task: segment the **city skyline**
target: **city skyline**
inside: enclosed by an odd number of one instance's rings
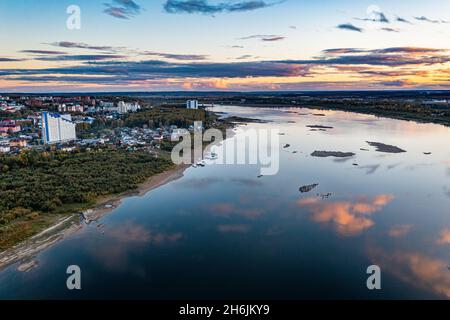
[[[31,1],[3,1],[0,5],[0,23],[7,32],[1,34],[2,50],[0,57],[0,92],[45,92],[196,91],[347,90],[450,89],[450,62],[448,40],[450,33],[450,3],[439,0],[425,2],[353,1],[322,1],[318,4],[307,1],[211,1],[199,0],[175,1],[111,0],[105,3],[88,1],[54,1],[46,0],[38,3]],[[69,15],[66,8],[74,4],[81,10],[80,29],[72,30],[66,27]]]

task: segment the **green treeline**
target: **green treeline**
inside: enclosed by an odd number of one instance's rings
[[[149,177],[166,170],[172,165],[169,160],[162,158],[155,158],[147,152],[130,152],[123,150],[99,149],[97,150],[72,153],[60,152],[41,153],[37,152],[24,152],[16,156],[0,156],[0,215],[9,210],[21,208],[44,212],[53,212],[63,205],[81,203],[88,203],[94,201],[97,197],[123,192],[135,188]]]
[[[5,233],[11,233],[11,224],[35,219],[43,215],[54,214],[72,213],[93,204],[100,197],[121,193],[135,188],[151,176],[162,172],[174,166],[170,160],[162,157],[156,158],[148,153],[141,151],[130,152],[120,149],[105,148],[89,151],[79,151],[74,153],[58,152],[47,152],[27,151],[15,156],[7,155],[0,155],[0,249],[5,241]]]
[[[194,124],[194,121],[201,121],[205,123],[208,119],[207,114],[204,110],[194,110],[178,108],[154,108],[131,114],[125,119],[125,127],[143,127],[145,124],[151,128],[161,127],[171,125],[175,125],[179,127],[186,128]]]

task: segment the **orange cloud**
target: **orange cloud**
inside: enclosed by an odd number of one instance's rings
[[[326,203],[322,202],[318,197],[314,197],[302,199],[297,202],[298,206],[306,207],[312,212],[311,219],[316,222],[321,223],[331,223],[338,233],[345,236],[352,236],[357,235],[367,229],[371,228],[375,223],[369,216],[374,213],[382,210],[384,206],[390,202],[395,198],[391,195],[380,195],[370,200],[360,200],[356,202],[346,201],[340,202]]]
[[[387,253],[380,249],[372,249],[370,253],[372,257],[373,262],[378,265],[384,270],[394,275],[402,281],[414,286],[434,293],[450,299],[450,276],[447,262],[439,259],[429,257],[419,253],[409,252],[396,252],[391,254]]]
[[[440,237],[437,241],[438,244],[441,245],[446,245],[450,244],[450,229],[445,229],[441,232]]]
[[[119,227],[113,229],[107,233],[111,237],[122,242],[134,242],[160,244],[169,243],[179,241],[182,237],[182,233],[172,233],[158,232],[144,228],[143,226],[132,223],[127,223]]]
[[[131,254],[134,248],[144,247],[150,245],[161,245],[175,243],[183,238],[182,233],[169,233],[151,230],[144,227],[133,222],[127,222],[117,227],[109,227],[105,228],[105,236],[108,237],[105,250],[98,250],[94,247],[87,248],[93,257],[106,267],[112,270],[124,270],[129,273],[135,273],[146,272],[140,266],[132,263]]]

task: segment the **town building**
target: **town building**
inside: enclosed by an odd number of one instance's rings
[[[118,102],[117,111],[120,114],[125,114],[129,112],[136,112],[141,109],[140,105],[137,103],[126,103],[123,101]]]
[[[85,111],[85,110],[84,106],[80,105],[71,105],[61,104],[58,106],[58,110],[60,113],[67,112],[77,112],[81,113]]]
[[[10,151],[10,146],[5,144],[0,144],[0,153],[9,153]]]
[[[20,125],[17,124],[15,120],[4,120],[0,121],[0,134],[18,133],[19,131],[20,133],[21,129]]]
[[[198,100],[188,100],[186,104],[187,105],[187,109],[198,109]]]
[[[27,140],[23,139],[14,139],[10,140],[10,147],[23,148],[27,147],[28,143]]]
[[[113,102],[105,101],[100,101],[100,107],[103,108],[112,108],[114,107],[114,103]]]
[[[71,141],[76,140],[76,124],[72,120],[71,115],[64,115],[46,112],[42,112],[42,134],[43,142],[46,144],[62,143]]]

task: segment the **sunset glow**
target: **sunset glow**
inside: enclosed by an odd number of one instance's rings
[[[89,91],[170,91],[177,90],[196,91],[339,90],[410,89],[450,89],[450,61],[448,39],[450,32],[449,1],[380,1],[376,3],[365,1],[322,1],[320,6],[310,1],[229,1],[229,5],[216,1],[132,1],[114,0],[109,3],[81,0],[74,4],[80,8],[80,29],[69,29],[66,22],[72,16],[66,12],[72,2],[43,0],[38,4],[32,1],[1,1],[0,6],[0,23],[4,31],[0,36],[2,47],[0,58],[0,87],[2,92]]]

